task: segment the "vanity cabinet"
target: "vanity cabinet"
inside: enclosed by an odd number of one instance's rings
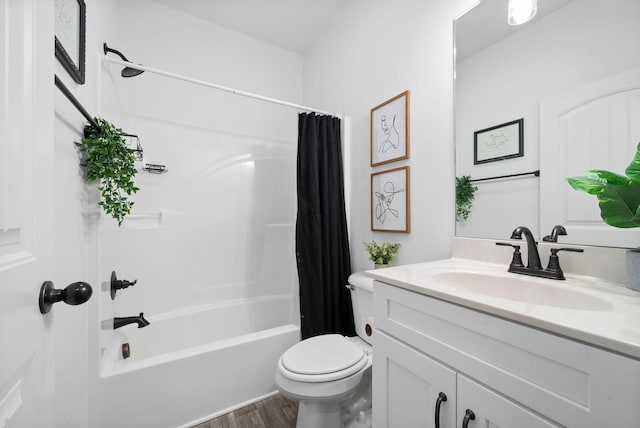
[[[441,428],[451,428],[455,427],[456,391],[456,372],[421,353],[405,345],[382,332],[378,331],[375,335],[373,374],[374,383],[373,396],[375,411],[373,426],[394,428],[425,427],[434,426],[436,407],[439,403],[439,419]],[[384,379],[384,383],[379,388],[377,381]],[[440,397],[441,392],[444,396]]]
[[[377,281],[374,285],[374,320],[376,327],[374,338],[373,387],[373,427],[386,428],[435,427],[436,404],[440,393],[446,394],[447,400],[440,403],[440,428],[466,427],[471,428],[492,426],[525,428],[552,427],[594,427],[640,426],[640,361],[501,318],[499,314],[488,314]],[[475,419],[465,421],[466,409],[472,409]]]

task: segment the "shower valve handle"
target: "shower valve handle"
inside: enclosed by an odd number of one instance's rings
[[[124,280],[118,280],[115,271],[112,271],[110,283],[110,291],[111,299],[113,300],[115,299],[116,291],[128,288],[128,287],[133,286],[137,283],[137,279],[132,281]]]

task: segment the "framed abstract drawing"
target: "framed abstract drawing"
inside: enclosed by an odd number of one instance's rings
[[[410,233],[410,170],[408,166],[377,172],[371,174],[371,231],[397,232]]]
[[[409,105],[410,93],[408,90],[371,109],[370,123],[371,141],[371,166],[376,166],[403,159],[409,159]]]

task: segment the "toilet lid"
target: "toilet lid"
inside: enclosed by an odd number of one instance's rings
[[[287,370],[293,373],[305,375],[319,375],[343,371],[350,368],[358,365],[366,356],[362,349],[344,337],[338,334],[328,334],[313,337],[302,341],[293,346],[282,355],[281,362],[283,367]]]

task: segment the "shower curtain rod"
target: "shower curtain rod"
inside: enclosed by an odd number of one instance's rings
[[[281,100],[227,87],[220,85],[184,76],[134,63],[129,62],[110,57],[104,57],[109,62],[136,69],[143,70],[152,73],[203,86],[224,91],[243,96],[268,102],[306,111],[337,117],[342,119],[342,115],[336,114],[297,104]]]

